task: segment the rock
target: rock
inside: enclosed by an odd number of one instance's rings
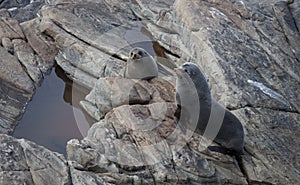
[[[1,122],[0,127],[0,133],[11,134],[16,125],[17,122],[21,117],[25,110],[26,105],[30,100],[35,90],[35,85],[33,81],[38,85],[39,85],[43,77],[41,71],[49,71],[53,64],[47,66],[36,53],[32,49],[25,40],[25,37],[19,24],[16,20],[8,17],[1,17],[0,23],[1,25],[0,33],[1,41],[0,52],[1,56],[0,63],[1,64],[0,71],[1,72],[0,77],[1,81],[0,90],[1,94],[0,101],[0,118]]]
[[[11,40],[9,38],[3,37],[2,40],[2,44],[3,46],[7,51],[8,52],[12,54],[13,54],[14,50],[13,51],[13,46]]]
[[[48,150],[31,142],[27,141],[23,139],[16,139],[12,137],[5,135],[1,134],[0,137],[1,143],[0,148],[1,156],[0,181],[1,184],[35,184],[70,184],[70,178],[68,174],[68,168],[65,161],[64,157],[60,154],[55,153]]]
[[[32,81],[31,80],[21,65],[16,57],[10,54],[2,47],[0,47],[0,53],[1,57],[0,62],[1,66],[0,70],[0,74],[1,84],[4,83],[8,83],[12,85],[14,85],[19,89],[29,93],[33,93],[35,88]]]
[[[176,106],[172,103],[154,103],[149,105],[125,105],[117,107],[108,113],[103,120],[94,124],[88,133],[88,136],[81,141],[75,140],[70,141],[67,146],[68,160],[75,166],[82,171],[96,172],[100,175],[95,176],[99,178],[108,172],[112,175],[101,178],[106,182],[112,183],[106,178],[114,179],[113,183],[120,184],[127,184],[132,181],[132,178],[137,179],[141,182],[153,183],[153,179],[157,183],[163,183],[167,184],[189,182],[201,183],[212,182],[230,182],[233,184],[245,184],[245,180],[239,171],[233,169],[236,168],[232,160],[230,170],[215,165],[222,162],[217,158],[215,162],[207,161],[202,154],[193,152],[185,146],[186,142],[181,146],[177,141],[178,137],[180,140],[180,133],[176,134],[176,125],[173,119]],[[194,145],[200,145],[195,142]],[[228,168],[228,160],[226,165]],[[129,176],[124,174],[132,174]]]
[[[2,8],[11,9],[9,8],[21,7],[26,5],[30,3],[30,0],[3,0],[0,5],[0,9]]]
[[[113,185],[113,183],[107,183],[104,179],[103,181],[103,177],[97,175],[91,172],[84,171],[78,170],[74,168],[71,167],[70,174],[71,172],[72,182],[73,184],[88,185],[96,185],[100,184],[107,185]]]
[[[292,1],[292,3],[289,3],[288,6],[292,14],[292,16],[296,25],[297,25],[297,27],[299,32],[300,22],[300,2],[298,1]]]
[[[56,54],[57,55],[58,51],[57,47],[54,43],[51,37],[49,37],[45,31],[48,22],[46,20],[45,22],[40,19],[41,18],[37,18],[23,23],[21,25],[23,31],[29,44],[34,51],[42,60],[39,60],[40,63],[38,65],[43,73],[44,74],[48,74],[53,66],[54,64]],[[39,24],[42,22],[44,24]]]
[[[70,76],[74,81],[84,85],[90,88],[90,89],[94,87],[96,80],[101,77],[108,76],[113,76],[117,77],[119,76],[123,76],[125,67],[125,63],[102,52],[92,47],[82,44],[77,44],[77,43],[65,48],[64,48],[56,58],[57,62],[66,72],[70,74]]]
[[[234,112],[244,124],[246,133],[246,152],[251,155],[245,157],[245,166],[250,179],[262,182],[268,182],[272,184],[284,184],[288,182],[291,184],[297,184],[298,181],[297,176],[299,176],[299,155],[299,147],[300,143],[298,139],[299,133],[298,124],[300,119],[300,115],[296,113],[290,113],[260,108],[243,108],[245,109],[240,109]]]
[[[113,30],[114,27],[111,27],[105,30],[98,31],[92,23],[92,22],[80,18],[81,13],[84,14],[94,14],[99,15],[100,20],[104,22],[106,21],[100,19],[105,15],[109,17],[108,12],[101,12],[101,11],[107,9],[104,3],[94,4],[95,7],[91,7],[91,11],[84,4],[78,3],[80,4],[74,4],[74,6],[64,7],[73,9],[78,15],[75,15],[67,10],[69,9],[63,10],[64,5],[60,8],[56,8],[48,6],[44,6],[41,11],[41,15],[45,18],[49,19],[59,26],[68,33],[72,33],[72,36],[74,36],[79,40],[84,42],[106,53],[111,55],[115,55],[125,60],[126,60],[129,49],[125,51],[121,48],[128,46],[128,43],[122,38],[118,35],[120,31],[125,31],[121,26],[121,30]],[[99,14],[104,13],[104,15]]]
[[[0,174],[0,183],[6,185],[6,184],[13,185],[18,185],[23,183],[28,184],[33,184],[33,182],[30,175],[30,172],[25,172],[27,171],[22,172],[16,171],[1,171]]]
[[[279,23],[267,19],[262,23],[253,20],[248,20],[238,16],[234,17],[230,12],[231,3],[222,3],[217,1],[211,4],[215,8],[209,8],[202,2],[195,2],[185,3],[182,1],[177,1],[175,5],[177,13],[177,25],[184,25],[178,29],[178,33],[182,33],[182,41],[187,48],[191,50],[190,53],[195,53],[196,61],[202,67],[204,71],[208,71],[207,76],[212,86],[212,90],[227,107],[234,108],[243,107],[249,105],[253,106],[275,108],[293,111],[299,111],[299,106],[296,99],[297,95],[291,95],[296,91],[292,88],[299,85],[299,71],[295,56],[290,48],[295,46],[290,46],[282,32],[277,31],[277,27],[280,27]],[[253,90],[248,89],[249,84],[245,83],[248,79],[260,82],[273,89],[287,99],[293,108],[278,102],[264,93],[257,95],[252,100],[253,94]],[[253,24],[260,30],[266,30],[254,32],[239,25],[242,21],[249,27]],[[264,15],[261,15],[265,18],[270,14],[275,17],[274,13],[266,7],[268,6],[262,3]],[[249,7],[249,4],[245,9],[253,8],[252,12],[260,11],[257,6]],[[285,51],[280,51],[281,49],[277,47],[277,43],[281,43]],[[290,83],[280,83],[281,78],[285,78]],[[221,85],[230,78],[230,85]],[[281,60],[285,60],[287,65],[283,66]],[[273,99],[271,105],[267,99]],[[272,42],[267,44],[267,38]],[[174,17],[169,17],[169,19],[174,19]],[[239,80],[239,77],[245,80]],[[222,84],[217,86],[213,84]],[[295,84],[291,86],[286,84]],[[202,15],[197,12],[201,11]],[[189,37],[184,36],[189,34]]]
[[[27,72],[31,78],[36,84],[40,84],[43,77],[41,70],[39,69],[42,60],[39,56],[35,55],[34,52],[27,42],[23,41],[25,40],[18,39],[14,39],[12,43],[13,43],[14,47],[15,54],[18,58],[22,65],[26,67],[27,71]]]
[[[9,13],[7,9],[0,9],[0,17],[5,17],[10,18],[10,17]]]
[[[299,31],[297,27],[297,23],[296,23],[294,18],[292,14],[291,13],[289,6],[288,8],[288,3],[283,1],[278,1],[280,2],[276,2],[273,6],[273,8],[275,15],[275,16],[278,22],[278,25],[281,26],[281,29],[283,33],[286,38],[286,42],[289,44],[289,48],[293,53],[295,58],[299,58],[300,56],[300,51],[299,47],[300,47],[299,41],[300,43],[300,38]]]
[[[148,0],[144,0],[146,1],[137,1],[137,5],[139,6],[132,6],[131,4],[131,8],[140,18],[141,19],[155,20],[159,18],[159,14],[163,11],[168,11],[173,4],[174,4],[174,0],[167,1],[159,3],[155,3],[155,2]]]
[[[116,26],[111,27],[111,24],[106,21],[113,19],[105,17],[114,15],[108,15],[107,12],[99,12],[99,10],[104,10],[107,6],[101,2],[94,5],[100,9],[88,8],[86,3],[80,3],[70,6],[58,6],[56,7],[46,6],[41,10],[41,14],[44,20],[50,20],[57,26],[47,27],[46,32],[50,35],[61,49],[59,54],[56,58],[57,62],[70,76],[74,81],[90,88],[94,86],[96,80],[101,77],[110,76],[122,76],[124,72],[125,61],[127,58],[127,54],[129,51],[128,44],[123,35],[119,36],[120,34],[125,34],[127,29],[122,27],[116,28]],[[89,18],[81,15],[85,15],[96,14],[103,23],[99,28],[94,26]],[[74,13],[69,12],[68,8],[72,8]],[[104,28],[106,30],[101,30],[100,28]],[[63,20],[68,20],[67,23]],[[105,13],[104,15],[100,13]]]
[[[105,114],[114,108],[122,105],[133,104],[148,104],[158,102],[174,102],[175,98],[174,79],[173,80],[161,78],[153,78],[150,82],[143,80],[139,80],[120,78],[110,78],[100,78],[96,83],[94,87],[90,93],[86,97],[86,101],[82,101],[81,104],[86,111],[94,118],[97,120],[99,120],[105,116]]]
[[[10,16],[15,19],[19,21],[20,23],[28,21],[33,19],[37,17],[37,14],[38,12],[44,4],[44,1],[42,0],[31,0],[29,3],[29,0],[20,0],[23,2],[20,4],[18,4],[18,8],[13,8],[9,9]],[[14,0],[10,2],[17,1],[21,1],[19,0]],[[7,8],[9,7],[4,7]]]
[[[24,35],[20,26],[18,22],[14,19],[7,17],[0,17],[0,37],[2,41],[2,38],[17,39],[17,38],[24,39]]]
[[[12,134],[13,131],[18,121],[24,113],[26,104],[28,103],[31,98],[33,94],[32,92],[30,93],[20,90],[13,85],[8,83],[3,80],[1,80],[0,91],[0,133],[11,134]]]
[[[299,145],[299,142],[283,144],[280,138],[295,142],[294,135],[284,130],[275,131],[268,129],[260,130],[267,124],[272,123],[278,125],[293,125],[291,130],[295,130],[299,110],[298,95],[293,94],[299,90],[299,74],[297,54],[299,32],[295,33],[293,18],[287,10],[287,5],[283,2],[271,2],[254,3],[238,1],[188,1],[177,0],[173,9],[176,13],[165,12],[156,23],[147,24],[154,37],[161,40],[171,52],[183,58],[185,53],[193,54],[192,58],[186,59],[198,63],[206,75],[215,97],[230,109],[236,109],[235,114],[245,109],[251,109],[240,114],[245,130],[250,129],[252,134],[246,134],[246,151],[252,150],[244,156],[243,163],[246,163],[245,171],[249,182],[278,184],[287,183],[296,184],[296,176],[299,175],[296,164],[293,147]],[[274,169],[273,161],[281,162],[283,167],[289,157],[290,161],[284,168],[294,171],[288,177],[284,177],[285,172],[278,173],[278,169]],[[289,35],[295,34],[295,42],[289,42]],[[180,52],[176,46],[184,49]],[[240,8],[234,10],[238,3]],[[261,135],[262,139],[254,138]],[[251,119],[255,122],[255,126],[253,126]],[[170,34],[171,30],[177,34]],[[252,117],[248,117],[253,110]],[[271,148],[272,152],[265,148]],[[269,140],[270,144],[264,139]]]

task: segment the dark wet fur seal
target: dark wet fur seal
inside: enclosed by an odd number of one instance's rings
[[[224,117],[219,131],[217,135],[214,139],[215,142],[219,144],[223,147],[227,149],[228,154],[232,154],[236,156],[240,156],[242,154],[244,146],[244,131],[241,122],[237,119],[235,115],[221,105],[212,98],[209,86],[205,77],[201,71],[198,66],[192,63],[184,63],[181,67],[175,70],[177,75],[176,86],[176,99],[182,110],[186,109],[185,108],[180,101],[180,96],[193,96],[189,93],[189,89],[192,89],[191,85],[195,87],[197,93],[194,93],[195,96],[198,96],[200,105],[199,119],[196,127],[195,132],[201,135],[203,135],[209,120],[211,114],[211,110],[217,109],[225,111]],[[187,84],[182,78],[191,78],[190,82],[194,84]],[[189,111],[188,114],[193,114],[195,113]],[[188,128],[188,124],[186,127]],[[188,115],[186,116],[192,116]]]
[[[136,79],[150,80],[151,79],[158,76],[158,67],[156,62],[150,54],[142,48],[137,47],[132,49],[129,53],[129,58],[127,61],[125,73],[125,78]]]

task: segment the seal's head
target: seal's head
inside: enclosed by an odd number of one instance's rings
[[[125,78],[136,79],[141,79],[148,80],[150,79],[158,76],[158,67],[156,62],[152,56],[146,51],[142,48],[136,47],[137,48],[133,48],[129,53],[129,56],[127,61],[125,73]]]
[[[199,68],[196,64],[190,63],[184,63],[183,65],[178,68],[175,69],[175,73],[177,74],[177,77],[181,78],[186,77],[184,78],[188,77],[193,80],[193,79],[197,79],[197,74],[201,73],[200,69]]]
[[[176,84],[176,88],[179,92],[181,88],[187,89],[191,89],[189,88],[192,84],[196,88],[199,98],[209,97],[210,95],[210,89],[208,85],[207,81],[205,77],[198,66],[196,64],[189,62],[183,63],[180,67],[175,69],[175,72],[177,76]]]
[[[144,49],[136,47],[137,48],[133,48],[129,53],[129,56],[130,60],[135,61],[145,57],[149,57],[150,56]]]

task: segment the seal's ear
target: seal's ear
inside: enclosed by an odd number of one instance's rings
[[[196,75],[196,71],[195,70],[191,70],[191,75],[194,76]]]
[[[188,71],[190,71],[190,76],[196,76],[197,72],[194,68],[192,68]]]

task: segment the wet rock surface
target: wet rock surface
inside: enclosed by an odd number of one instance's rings
[[[179,0],[163,2],[145,1],[83,1],[79,0],[41,1],[5,1],[0,1],[0,81],[0,127],[1,153],[0,184],[99,184],[280,184],[297,184],[300,173],[299,161],[300,83],[299,65],[300,47],[300,7],[298,1],[281,1],[277,0],[249,1],[194,0],[188,1]],[[205,139],[197,135],[187,137],[181,133],[174,115],[176,111],[174,92],[175,79],[171,77],[160,77],[147,81],[141,81],[122,78],[129,50],[134,46],[128,41],[129,30],[140,30],[146,29],[151,38],[165,49],[164,58],[176,65],[189,61],[197,63],[206,75],[215,99],[232,111],[242,122],[245,132],[245,152],[242,156],[242,165],[232,156],[210,151],[202,144]],[[48,74],[55,62],[62,68],[73,81],[89,88],[90,92],[80,104],[97,122],[89,130],[87,136],[81,140],[71,139],[67,145],[67,160],[61,155],[50,151],[29,141],[16,139],[8,135],[12,133],[17,121],[23,114],[38,85],[42,83],[43,76]],[[143,42],[136,37],[135,42]]]

